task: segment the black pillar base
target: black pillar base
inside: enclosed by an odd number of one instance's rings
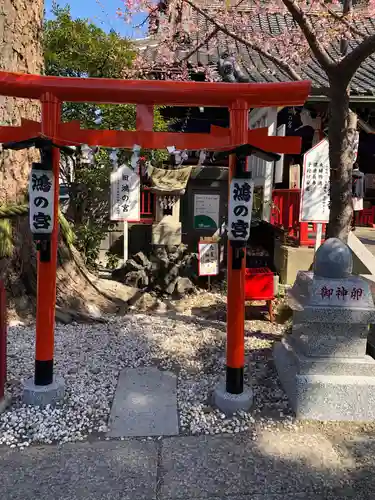
[[[226,391],[231,394],[239,394],[243,393],[244,385],[244,367],[238,368],[232,368],[227,366],[226,371]]]
[[[35,360],[35,375],[34,379],[35,385],[40,386],[45,386],[51,384],[53,381],[53,360],[41,361]]]

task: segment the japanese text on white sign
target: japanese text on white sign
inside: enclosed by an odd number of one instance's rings
[[[220,195],[216,194],[194,194],[194,229],[217,229],[219,226],[220,196]]]
[[[140,218],[140,180],[139,175],[126,165],[123,165],[114,172],[111,173],[111,220],[123,221],[128,220],[138,221]]]
[[[228,220],[228,239],[234,241],[247,241],[250,235],[250,230],[252,209],[253,197],[254,183],[247,179],[234,178],[231,182],[230,187],[230,192]]]
[[[219,246],[217,242],[198,242],[199,268],[199,276],[213,276],[219,274]]]
[[[29,185],[29,220],[31,232],[34,234],[48,234],[52,233],[54,222],[53,218],[54,212],[54,175],[52,171],[32,169]]]
[[[329,191],[330,187],[330,176],[329,147],[328,140],[324,139],[311,149],[304,155],[304,160],[301,199],[300,220],[302,222],[327,223],[329,219],[330,207],[329,209],[330,197]]]

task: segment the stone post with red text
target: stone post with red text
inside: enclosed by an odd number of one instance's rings
[[[369,281],[352,273],[353,264],[351,250],[340,239],[330,238],[320,247],[315,256],[313,272],[300,271],[289,294],[290,305],[293,310],[293,321],[292,332],[285,335],[281,342],[276,344],[274,350],[274,359],[281,382],[288,396],[290,403],[298,418],[302,419],[334,421],[338,420],[361,421],[375,421],[375,360],[367,354],[367,338],[370,324],[374,322],[375,310]]]

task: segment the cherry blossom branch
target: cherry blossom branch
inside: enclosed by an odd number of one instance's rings
[[[375,35],[371,35],[373,36],[369,36],[358,45],[346,56],[340,62],[337,66],[337,69],[342,71],[347,77],[347,78],[351,79],[357,70],[364,61],[375,52]]]
[[[328,53],[319,41],[315,33],[311,22],[301,8],[297,4],[295,0],[282,0],[282,1],[289,12],[302,31],[308,43],[313,54],[322,67],[326,72],[330,72],[336,65],[332,61]]]
[[[335,19],[340,22],[345,26],[352,32],[352,34],[365,38],[365,37],[369,35],[365,32],[356,28],[353,24],[348,21],[345,15],[339,14],[325,4],[321,4],[327,9],[327,12]]]
[[[289,75],[291,79],[296,80],[301,80],[301,76],[287,63],[266,51],[257,45],[254,44],[230,30],[220,23],[214,18],[198,6],[191,0],[181,0],[191,6],[194,10],[200,14],[208,21],[212,24],[220,31],[242,44],[255,51],[262,56],[272,62]]]
[[[199,44],[192,50],[190,51],[188,55],[182,58],[179,62],[184,62],[190,59],[199,49],[205,45],[219,32],[219,28],[217,27],[215,27],[211,33],[206,37],[206,39]]]
[[[134,29],[138,29],[142,27],[147,23],[154,13],[158,12],[159,8],[158,4],[157,6],[151,9],[150,10],[147,16],[137,25],[133,26]]]

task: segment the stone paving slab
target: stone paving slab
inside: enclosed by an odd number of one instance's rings
[[[48,497],[58,500],[285,500],[373,500],[375,496],[375,439],[363,435],[350,437],[336,433],[329,438],[324,433],[293,429],[258,429],[258,435],[253,439],[245,434],[233,436],[219,436],[171,437],[160,440],[148,440],[130,439],[123,441],[100,441],[93,443],[77,443],[60,446],[31,447],[23,451],[0,447],[0,500],[35,500]]]
[[[121,442],[115,441],[65,445],[57,447],[53,446],[35,447],[23,451],[4,449],[0,449],[0,498],[6,500],[33,500],[49,498],[55,500],[132,500],[137,499],[154,500],[156,492],[157,452],[155,443],[133,440]]]
[[[322,493],[326,491],[343,490],[350,492],[350,478],[331,442],[322,434],[313,435],[302,432],[278,430],[261,432],[255,440],[245,435],[222,437],[190,437],[170,438],[163,441],[162,450],[161,497],[177,499],[217,497],[221,498],[253,494],[263,494],[265,499],[271,495],[287,495],[298,492]],[[340,498],[346,498],[342,493]]]
[[[108,437],[138,437],[142,436],[179,435],[177,409],[177,378],[173,373],[159,370],[153,367],[135,369],[126,369],[121,372],[115,394],[109,422]]]
[[[341,500],[354,499],[358,500],[360,497],[352,496],[342,496],[347,493],[340,492],[336,494],[328,492],[318,493],[308,493],[302,492],[293,494],[288,493],[286,498],[285,493],[277,494],[251,494],[243,496],[215,497],[201,497],[187,498],[184,500],[203,500],[204,498],[208,498],[211,500]],[[361,497],[361,500],[364,500],[364,497]],[[357,495],[354,492],[353,495]],[[170,500],[168,499],[163,499],[164,500]]]

